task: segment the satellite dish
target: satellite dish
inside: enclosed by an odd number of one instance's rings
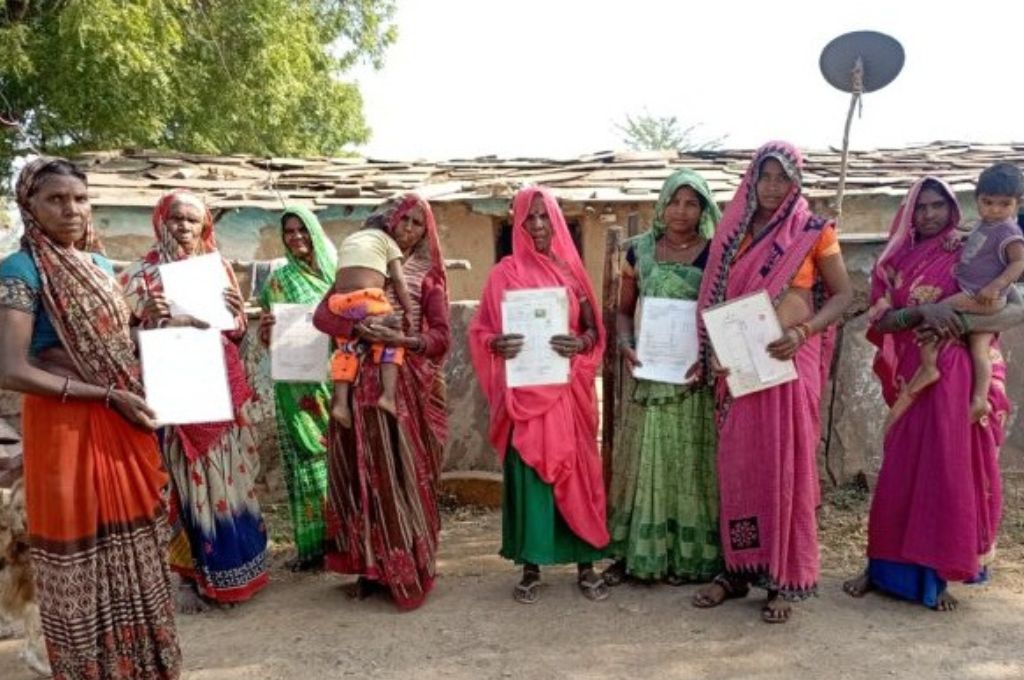
[[[890,36],[874,31],[857,31],[842,35],[834,39],[823,49],[819,61],[819,65],[825,80],[838,89],[853,94],[856,89],[851,76],[860,58],[863,73],[860,93],[869,93],[881,89],[890,83],[898,76],[905,62],[904,50],[899,42]]]
[[[820,55],[819,64],[822,74],[827,82],[838,89],[852,94],[844,130],[839,181],[835,203],[837,220],[841,220],[849,153],[849,137],[854,111],[862,105],[861,98],[864,93],[876,91],[891,83],[899,74],[904,64],[905,54],[901,44],[891,36],[875,31],[856,31],[841,35],[829,42]]]

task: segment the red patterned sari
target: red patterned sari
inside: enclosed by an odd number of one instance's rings
[[[424,211],[426,234],[402,266],[418,315],[413,324],[424,344],[421,352],[407,352],[399,376],[396,419],[375,406],[381,392],[379,372],[373,364],[366,366],[352,392],[353,428],[342,428],[332,421],[328,434],[327,567],[335,572],[357,574],[388,589],[397,607],[408,611],[422,605],[433,586],[440,525],[436,492],[447,427],[443,362],[450,343],[447,287],[436,226],[428,203],[412,193],[387,206],[377,215],[393,228],[416,204]],[[324,298],[314,320],[320,331],[337,336],[351,331],[350,323],[329,313]]]

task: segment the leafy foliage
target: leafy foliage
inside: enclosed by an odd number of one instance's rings
[[[626,115],[624,122],[615,124],[615,128],[622,136],[622,141],[631,149],[635,151],[675,150],[680,151],[690,151],[713,150],[721,147],[725,138],[699,139],[696,134],[699,124],[692,125],[682,128],[676,116],[655,116],[646,111],[637,115]]]
[[[192,152],[299,155],[339,153],[346,144],[366,141],[369,131],[362,114],[362,101],[356,85],[341,81],[344,71],[364,59],[377,66],[396,35],[393,0],[0,0],[0,162],[16,146],[55,153],[122,147],[172,148]]]

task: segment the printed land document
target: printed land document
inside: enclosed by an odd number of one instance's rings
[[[330,337],[316,329],[312,321],[316,305],[274,303],[271,308],[275,319],[271,335],[271,376],[274,381],[291,382],[325,382],[328,378],[328,358]]]
[[[159,265],[159,270],[164,289],[164,295],[170,306],[172,315],[188,314],[210,324],[212,329],[225,330],[234,330],[235,320],[225,303],[224,292],[230,285],[219,254],[215,252],[208,254],[189,258],[175,262]]]
[[[793,360],[779,361],[769,355],[766,348],[768,344],[782,336],[782,329],[766,291],[762,290],[721,304],[703,311],[702,315],[713,347],[721,365],[731,370],[727,382],[730,392],[734,398],[759,391],[791,381],[798,377]]]
[[[169,328],[140,331],[138,337],[147,403],[156,413],[156,421],[162,424],[182,424],[218,422],[234,419],[220,332],[214,329],[203,330],[190,328]]]
[[[640,300],[640,316],[637,344],[637,356],[642,365],[633,369],[633,377],[672,384],[683,384],[687,382],[686,373],[699,357],[696,321],[697,301],[666,298],[646,297]]]
[[[557,354],[550,346],[550,338],[555,335],[568,333],[568,316],[569,306],[566,288],[548,288],[524,289],[505,292],[502,304],[502,323],[503,333],[516,333],[524,336],[523,348],[515,358],[506,361],[506,383],[508,387],[521,387],[568,383],[570,360]]]

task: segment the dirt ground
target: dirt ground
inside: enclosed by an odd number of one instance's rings
[[[238,608],[179,619],[186,680],[365,678],[495,678],[534,679],[688,678],[769,680],[891,678],[970,680],[1024,679],[1024,498],[1008,497],[1002,545],[992,582],[982,587],[953,586],[962,606],[957,613],[941,614],[874,594],[855,602],[840,591],[841,578],[856,570],[863,548],[866,499],[856,491],[831,494],[821,516],[824,572],[820,596],[799,606],[790,624],[770,626],[759,621],[759,600],[756,596],[709,611],[698,611],[688,604],[695,587],[622,585],[603,603],[586,602],[574,588],[572,568],[547,569],[540,601],[532,606],[517,605],[510,597],[517,570],[497,556],[501,517],[493,511],[457,509],[446,512],[437,585],[428,603],[418,611],[399,614],[385,599],[350,600],[344,586],[352,580],[329,575],[290,575],[282,566],[289,553],[280,507],[273,513],[275,554],[272,585],[251,602]],[[29,680],[34,677],[16,658],[20,641],[0,641],[0,679]]]

